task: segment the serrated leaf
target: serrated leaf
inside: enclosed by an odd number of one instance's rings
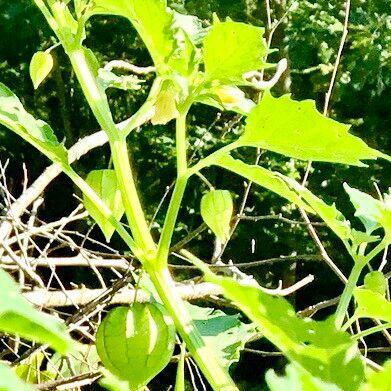
[[[204,221],[220,241],[224,243],[229,239],[230,233],[230,223],[233,212],[233,204],[232,197],[229,191],[225,190],[211,190],[204,195],[201,200],[201,205],[200,207],[201,215]]]
[[[387,361],[383,366],[384,369],[378,372],[375,372],[370,375],[367,383],[360,388],[360,391],[390,391],[391,387],[391,361]]]
[[[244,177],[249,180],[278,194],[282,197],[300,206],[309,211],[313,210],[294,192],[290,188],[282,178],[280,174],[271,171],[259,166],[249,165],[237,159],[232,158],[230,155],[223,155],[217,159],[214,163],[215,164],[226,169]]]
[[[350,223],[336,207],[335,205],[329,205],[315,195],[309,190],[291,178],[279,174],[292,189],[296,191],[297,195],[311,207],[333,231],[342,241],[347,240],[352,238],[351,233]]]
[[[216,17],[214,23],[204,40],[204,60],[206,77],[210,80],[218,80],[223,83],[228,84],[246,84],[242,74],[259,69],[266,65],[263,59],[268,52],[263,36],[265,29],[263,28],[250,25],[229,20],[221,23]]]
[[[351,187],[345,183],[344,188],[348,194],[353,205],[356,210],[355,214],[360,220],[369,234],[381,227],[383,227],[387,235],[391,236],[391,208],[386,203],[376,199],[365,193]]]
[[[0,362],[0,391],[34,391],[34,388],[33,388],[22,381],[15,373],[11,368],[4,364]]]
[[[210,308],[199,307],[191,304],[187,304],[191,316],[196,326],[203,338],[213,349],[223,366],[228,369],[232,363],[239,361],[240,353],[244,348],[246,342],[257,334],[253,324],[246,324],[240,321],[238,314],[234,315],[226,315],[223,311]]]
[[[315,102],[308,100],[299,102],[291,99],[290,95],[285,95],[275,99],[270,93],[266,91],[261,101],[248,116],[245,130],[238,143],[243,146],[253,146],[273,151],[288,156],[304,160],[331,162],[360,166],[365,166],[360,160],[375,159],[385,155],[380,152],[367,146],[361,139],[348,133],[350,125],[341,124],[319,113],[315,106]]]
[[[130,307],[118,307],[110,311],[99,326],[96,337],[96,347],[102,362],[106,368],[122,381],[128,382],[131,391],[135,391],[144,386],[162,370],[168,363],[173,353],[175,342],[175,328],[171,319],[163,313],[163,307],[156,303],[150,304],[135,303]]]
[[[27,302],[19,292],[18,286],[6,272],[0,269],[0,284],[1,288],[0,301],[0,331],[18,335],[23,338],[41,343],[47,343],[60,353],[64,354],[75,349],[76,344],[70,337],[67,332],[65,325],[53,317],[38,311]]]
[[[368,273],[367,273],[364,278],[364,285],[365,289],[371,290],[373,292],[381,294],[383,297],[386,293],[387,287],[388,286],[388,282],[384,274],[380,271],[372,271]]]
[[[265,378],[268,385],[271,391],[319,391],[340,391],[341,389],[334,384],[324,382],[305,371],[293,365],[288,365],[285,370],[285,376],[279,376],[272,370],[267,371]]]
[[[7,87],[0,82],[0,124],[1,124],[13,131],[35,147],[52,160],[67,165],[68,161],[67,151],[63,145],[59,143],[51,127],[43,121],[37,120],[25,110],[22,104],[15,94]]]
[[[388,322],[391,322],[391,303],[381,294],[368,289],[360,288],[355,288],[353,294],[355,299],[357,303],[357,307],[353,317],[358,318],[372,318],[377,319]]]
[[[43,51],[39,51],[34,54],[32,58],[29,66],[29,70],[30,76],[34,86],[34,89],[37,89],[39,86],[48,75],[53,67],[53,58],[49,51],[41,52]]]
[[[105,169],[103,170],[94,170],[89,173],[86,179],[86,181],[111,211],[114,217],[119,221],[123,215],[125,210],[122,200],[121,193],[119,189],[116,174],[114,170]],[[105,237],[107,242],[109,242],[115,230],[113,226],[89,198],[83,195],[83,203],[87,211],[96,222],[101,229]]]
[[[223,289],[225,297],[229,299],[249,317],[260,329],[265,337],[271,342],[292,362],[304,369],[313,376],[325,382],[334,384],[344,391],[357,391],[364,377],[364,366],[357,346],[348,333],[336,329],[333,318],[318,322],[308,318],[304,319],[298,317],[290,303],[282,297],[266,294],[254,280],[246,281],[238,281],[232,278],[217,276],[210,271],[207,265],[198,265],[204,273],[207,281],[217,284]]]

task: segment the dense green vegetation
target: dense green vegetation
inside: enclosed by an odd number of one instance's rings
[[[16,367],[17,374],[29,383],[43,383],[86,373],[95,381],[98,358],[109,371],[101,385],[111,389],[141,389],[148,380],[150,390],[161,390],[175,384],[177,390],[193,388],[188,368],[183,372],[186,346],[214,389],[236,389],[233,385],[222,388],[228,371],[240,389],[385,390],[391,372],[388,364],[381,370],[389,355],[390,334],[370,333],[387,329],[391,321],[388,285],[382,273],[368,272],[380,268],[387,274],[386,251],[390,239],[389,168],[390,143],[391,35],[391,6],[383,1],[351,1],[348,34],[339,58],[347,4],[327,1],[172,1],[167,5],[180,14],[196,15],[199,19],[179,19],[176,23],[187,28],[185,37],[172,34],[169,13],[161,12],[162,1],[152,0],[126,8],[121,1],[96,1],[90,19],[80,23],[88,1],[70,1],[70,12],[79,22],[79,31],[67,18],[56,37],[35,2],[24,0],[17,3],[6,1],[0,4],[0,71],[0,116],[0,155],[2,164],[9,163],[4,174],[4,216],[12,202],[6,192],[16,197],[23,193],[24,162],[30,184],[50,162],[30,144],[61,165],[64,172],[45,191],[45,201],[38,214],[40,221],[51,222],[71,213],[84,193],[84,205],[100,227],[92,227],[92,218],[84,218],[68,225],[74,244],[43,235],[26,247],[19,239],[0,251],[3,256],[46,256],[67,257],[85,251],[99,251],[98,256],[114,259],[113,251],[103,247],[106,238],[114,250],[134,258],[133,266],[148,273],[126,275],[130,284],[161,298],[166,309],[157,304],[112,310],[98,330],[97,350],[90,354],[88,336],[73,331],[72,337],[84,345],[73,346],[61,326],[41,318],[22,302],[3,308],[1,296],[15,289],[4,275],[4,292],[0,291],[0,330],[48,344],[60,353],[75,349],[65,361],[50,349],[45,357],[36,351],[27,356],[28,346],[9,348],[12,337],[4,334],[1,359]],[[25,291],[37,286],[69,290],[81,284],[88,289],[115,286],[118,275],[105,269],[97,279],[93,268],[32,269],[11,272]],[[132,316],[139,328],[162,331],[167,346],[152,345],[162,360],[154,361],[144,379],[139,368],[133,374],[119,354],[115,363],[109,355],[129,343],[126,327],[110,325],[108,320]],[[85,26],[84,47],[91,49],[100,67],[119,59],[143,68],[154,64],[162,83],[157,85],[154,72],[131,78],[126,70],[100,73],[101,100],[94,98],[76,57],[71,58],[80,43],[75,39]],[[198,280],[201,273],[188,263],[194,263],[207,279],[221,287],[224,300],[209,294],[185,307],[171,295],[172,281],[164,275],[169,247],[197,230],[180,255],[171,254],[168,261],[176,281]],[[134,128],[127,138],[130,164],[148,225],[153,220],[150,237],[136,208],[128,187],[115,179],[126,175],[119,166],[126,150],[123,136],[116,140],[114,123],[125,121],[147,100],[159,113]],[[36,120],[22,116],[23,110],[48,123],[65,148],[104,127],[111,143],[93,150],[72,166],[79,178],[67,165],[63,149]],[[243,74],[265,67],[265,58],[272,67],[261,70],[266,80],[272,78],[282,57],[288,59],[288,68],[273,88],[260,94]],[[164,225],[168,214],[175,221],[175,212],[167,214],[168,197],[164,195],[177,179],[174,194],[185,193],[175,226]],[[315,279],[286,298],[273,296],[259,288],[289,287],[311,274]],[[186,332],[187,312],[218,358],[214,360],[197,347],[198,337]],[[172,316],[181,340],[174,351],[179,371],[172,362],[155,380],[151,380],[171,359],[176,336],[168,316]],[[45,54],[37,59],[36,70],[30,63],[35,52],[49,52],[55,64],[44,73]],[[108,215],[80,178],[90,185],[115,213],[109,222]],[[203,165],[203,159],[233,142],[232,155],[220,155]],[[341,300],[315,312],[308,307],[343,294]],[[85,332],[94,334],[104,314],[93,314]],[[199,259],[213,263],[220,259],[226,265],[210,271]],[[187,129],[187,152],[180,152],[181,132]],[[67,305],[59,315],[65,320],[76,310]],[[32,322],[29,331],[20,326],[22,313]],[[2,315],[20,308],[12,324]],[[118,223],[125,210],[130,230]],[[305,222],[308,214],[321,245]],[[344,318],[353,294],[356,304],[350,306],[350,319]],[[5,244],[21,230],[15,225]],[[116,327],[119,335],[110,338],[110,327]],[[299,186],[307,173],[307,191]],[[136,368],[146,366],[141,353]],[[116,386],[113,374],[126,382]],[[47,2],[52,12],[60,2]],[[228,243],[224,243],[232,227],[236,227]],[[230,260],[242,271],[226,267]],[[33,335],[31,327],[48,331]],[[232,277],[216,276],[229,269]],[[340,276],[350,277],[345,289]],[[177,57],[171,55],[169,45],[174,45]],[[8,127],[23,137],[27,142],[9,132]],[[319,115],[314,105],[332,119]],[[113,147],[118,140],[123,155]],[[368,317],[385,323],[378,327]],[[57,11],[56,22],[61,24],[61,11]],[[156,255],[154,244],[162,237]],[[155,98],[151,92],[151,86],[158,88]],[[92,70],[94,60],[85,56]],[[135,14],[140,22],[131,26]],[[267,42],[276,51],[267,52]],[[147,2],[154,11],[145,12]],[[312,316],[314,320],[303,320],[302,316]],[[95,382],[84,389],[99,387]],[[362,159],[368,167],[358,167]],[[266,42],[255,39],[263,34]],[[365,289],[354,288],[365,282]],[[19,354],[26,360],[19,364]]]

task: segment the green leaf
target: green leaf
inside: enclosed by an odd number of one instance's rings
[[[286,374],[285,376],[279,376],[272,370],[267,371],[265,378],[268,385],[271,391],[280,391],[284,390],[295,391],[340,391],[341,389],[334,384],[324,382],[298,367],[292,365],[288,365],[285,370]]]
[[[30,355],[27,359],[23,360],[21,364],[18,365],[15,369],[16,374],[24,381],[31,384],[35,384],[39,383],[41,372],[40,368],[45,357],[44,352],[39,351]]]
[[[384,365],[384,370],[377,372],[372,373],[369,377],[368,382],[361,387],[360,391],[391,391],[391,361],[387,361]]]
[[[220,241],[224,243],[229,239],[230,233],[230,223],[233,212],[233,204],[232,197],[229,191],[225,190],[211,190],[202,197],[200,211],[201,209],[201,215],[204,221]]]
[[[357,303],[357,307],[353,317],[358,318],[372,318],[377,319],[388,322],[391,322],[391,303],[381,294],[368,289],[359,288],[355,288],[353,294],[355,299]]]
[[[336,329],[333,317],[319,323],[308,318],[304,319],[299,318],[288,301],[281,297],[269,295],[253,280],[240,282],[232,278],[216,276],[210,271],[206,265],[197,265],[205,274],[206,280],[218,285],[223,289],[225,297],[229,299],[249,317],[260,329],[265,338],[277,346],[288,359],[305,370],[313,376],[325,382],[334,384],[344,391],[357,391],[364,376],[364,366],[357,345],[351,338],[349,334]]]
[[[80,346],[77,352],[67,357],[66,360],[60,355],[56,353],[51,357],[49,369],[51,373],[53,373],[54,377],[61,375],[64,378],[71,377],[77,375],[81,375],[85,373],[98,370],[98,365],[100,360],[98,355],[96,349],[95,345],[90,345],[84,344]]]
[[[59,143],[53,131],[49,125],[43,121],[37,120],[25,110],[22,104],[15,94],[7,87],[0,82],[0,124],[1,124],[13,131],[35,147],[53,161],[68,165],[68,161],[67,152],[63,145]]]
[[[281,175],[259,166],[249,165],[239,160],[233,158],[229,155],[223,155],[217,159],[214,163],[215,164],[244,177],[249,180],[257,184],[278,194],[282,197],[309,211],[313,210],[297,195],[295,191],[292,191],[283,179]]]
[[[60,353],[64,354],[70,351],[75,350],[76,344],[68,335],[65,325],[53,317],[36,310],[24,299],[20,293],[17,285],[7,273],[0,269],[0,284],[1,288],[0,297],[0,331],[18,335],[23,338],[41,343],[47,343]]]
[[[193,305],[187,304],[190,313],[196,325],[204,340],[212,347],[223,366],[228,369],[232,363],[239,361],[240,353],[243,349],[247,341],[257,334],[253,324],[245,324],[239,320],[239,315],[226,315],[223,311],[200,307]]]
[[[95,170],[90,172],[85,180],[112,212],[113,216],[118,220],[120,220],[125,210],[122,200],[121,194],[118,186],[116,174],[114,170],[105,169],[103,170]],[[83,202],[86,209],[99,226],[104,234],[107,242],[109,242],[115,230],[111,223],[107,220],[97,207],[90,201],[88,197],[83,196]]]
[[[33,391],[35,389],[26,384],[17,376],[13,370],[6,365],[0,362],[0,391]]]
[[[378,200],[367,194],[351,187],[345,183],[344,188],[348,194],[353,205],[356,210],[355,215],[360,219],[366,230],[366,232],[370,234],[382,226],[387,236],[391,235],[391,206],[387,205],[385,202]]]
[[[247,84],[242,75],[248,72],[256,70],[266,66],[263,59],[268,52],[266,44],[263,38],[264,28],[254,26],[229,20],[222,22],[215,18],[214,23],[204,40],[204,60],[206,77],[210,80],[218,80],[223,84]]]
[[[175,328],[171,319],[163,313],[163,307],[157,303],[151,304],[134,303],[131,307],[118,307],[110,311],[99,327],[96,336],[96,347],[101,360],[105,367],[121,380],[128,382],[131,391],[138,390],[144,386],[162,370],[168,363],[172,355],[175,344]]]
[[[173,28],[173,12],[167,8],[166,0],[95,0],[94,3],[93,13],[113,14],[123,16],[129,19],[142,38],[146,45],[156,66],[161,69],[165,70],[165,66],[175,49],[175,42]]]
[[[350,126],[339,123],[321,114],[316,110],[315,102],[310,100],[298,102],[291,99],[289,94],[275,99],[271,93],[266,91],[261,102],[249,114],[244,134],[238,140],[241,146],[252,146],[273,151],[288,156],[305,160],[320,161],[340,163],[361,166],[365,166],[360,160],[367,159],[375,159],[385,155],[367,146],[362,140],[348,133]]]
[[[311,207],[333,231],[340,239],[344,241],[352,238],[350,222],[346,220],[342,213],[334,205],[328,205],[305,187],[288,177],[279,174],[292,189],[296,191],[297,195]]]
[[[34,89],[37,89],[42,82],[48,75],[53,67],[53,59],[49,51],[41,52],[43,51],[37,51],[33,56],[30,63],[29,70],[30,76],[34,86]]]
[[[385,295],[387,289],[388,283],[387,279],[381,271],[372,271],[368,273],[367,273],[364,278],[364,288],[380,294],[383,296]]]

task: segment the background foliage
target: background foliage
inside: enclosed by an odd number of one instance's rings
[[[353,124],[352,130],[372,147],[391,154],[390,114],[391,92],[391,3],[380,0],[353,0],[348,36],[331,101],[330,116],[342,122]],[[0,3],[0,79],[16,93],[30,112],[50,123],[68,147],[80,138],[97,130],[98,126],[88,108],[65,56],[59,47],[53,51],[56,64],[50,76],[38,90],[34,90],[28,72],[28,65],[34,52],[47,49],[55,42],[43,17],[30,0],[13,1],[5,0]],[[271,46],[280,50],[269,57],[271,61],[286,57],[289,61],[289,71],[274,90],[280,93],[291,92],[296,99],[311,98],[317,100],[318,108],[322,110],[343,28],[343,2],[335,0],[299,1],[271,0],[272,18],[278,20],[287,12],[286,17],[276,31]],[[318,253],[304,226],[275,220],[242,221],[224,254],[224,259],[236,262],[248,262],[286,255]],[[174,131],[171,124],[163,126],[143,127],[143,132],[133,132],[129,139],[134,152],[132,159],[138,173],[138,183],[148,215],[152,217],[166,189],[175,178]],[[321,163],[314,163],[308,187],[329,203],[333,202],[347,215],[353,213],[348,198],[342,187],[342,181],[376,196],[374,182],[385,192],[390,180],[382,161],[371,163],[367,170]],[[151,65],[150,59],[142,43],[128,22],[121,18],[100,16],[91,19],[87,44],[97,55],[101,64],[113,59],[124,59],[141,66]],[[312,272],[317,280],[294,298],[297,310],[340,293],[343,287],[323,262],[300,261],[295,263],[279,262],[249,269],[264,286],[275,286],[279,278],[286,284]],[[190,116],[193,120],[189,132],[192,152],[196,158],[216,149],[239,133],[242,125],[241,117],[228,113],[220,114],[210,107],[199,106],[194,108]],[[208,25],[214,11],[222,19],[229,16],[234,20],[267,27],[266,2],[253,0],[224,1],[184,0],[171,2],[171,6],[179,11],[197,15]],[[22,161],[26,164],[30,181],[37,177],[49,162],[44,158],[38,159],[32,147],[0,128],[0,158],[3,163],[9,158],[11,163],[8,169],[9,189],[15,196],[20,194],[23,176]],[[49,221],[69,213],[78,202],[72,195],[74,189],[62,175],[48,189],[40,218]],[[263,369],[283,367],[284,363],[278,358],[267,358],[247,352],[234,370],[234,375],[247,391],[264,377]],[[199,205],[202,194],[208,188],[195,177],[190,181],[174,242],[200,225]],[[298,212],[289,209],[279,197],[254,186],[250,194],[245,211],[249,215],[274,215],[282,212],[285,218],[299,219]],[[115,121],[125,120],[145,98],[149,87],[148,81],[141,90],[129,92],[110,90]],[[277,168],[286,175],[299,179],[304,175],[306,164],[268,152],[260,157],[263,167]],[[246,190],[242,180],[216,168],[209,168],[208,177],[214,186],[240,194]],[[79,172],[86,173],[95,168],[107,168],[110,163],[108,150],[104,147],[87,155],[76,165]],[[330,255],[345,273],[351,268],[351,260],[346,256],[331,233],[319,228]],[[212,257],[211,234],[205,231],[190,243],[195,252],[206,258]],[[241,158],[251,164],[255,161],[254,150],[240,149]],[[158,233],[165,213],[157,214],[153,229]],[[73,282],[86,281],[86,276],[73,274]],[[89,229],[88,222],[77,226],[82,233]],[[382,362],[385,357],[376,353],[371,359]],[[97,228],[94,233],[99,240],[104,239]],[[258,342],[251,348],[268,348]],[[163,175],[156,176],[156,167],[164,171]],[[236,200],[237,211],[242,197]],[[91,280],[90,288],[96,283]]]

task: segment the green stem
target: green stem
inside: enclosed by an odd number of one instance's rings
[[[217,360],[214,352],[203,340],[199,332],[190,316],[186,307],[175,291],[175,286],[171,276],[167,268],[155,270],[147,270],[154,285],[162,301],[170,315],[173,319],[177,330],[187,347],[192,356],[212,387],[216,391],[239,391],[228,373]]]
[[[227,153],[241,146],[239,142],[235,141],[235,142],[229,144],[219,149],[201,160],[193,166],[187,170],[186,177],[188,178],[202,169],[211,165],[215,163],[218,158]]]
[[[176,120],[176,140],[177,162],[177,179],[175,185],[166,216],[158,247],[156,261],[159,265],[159,267],[164,267],[167,263],[172,236],[184,193],[187,183],[187,178],[186,174],[187,170],[187,156],[186,133],[186,123],[187,111],[182,112]]]
[[[349,305],[353,292],[353,291],[356,286],[362,270],[366,264],[362,262],[355,262],[354,266],[351,272],[347,283],[341,296],[335,315],[335,324],[337,329],[341,329],[344,319],[345,315],[348,309]]]
[[[389,239],[386,235],[381,242],[370,252],[366,256],[351,254],[355,262],[354,266],[349,277],[348,281],[342,294],[336,312],[335,324],[338,329],[342,327],[343,322],[344,318],[349,306],[350,301],[352,297],[354,288],[356,287],[358,280],[363,269],[367,264],[387,246],[389,242]]]
[[[352,337],[354,340],[358,340],[371,334],[391,328],[391,324],[390,322],[388,323],[381,324],[365,330],[359,333],[352,336]]]
[[[119,187],[124,205],[126,214],[136,243],[147,252],[154,252],[156,246],[150,233],[138,195],[129,160],[129,156],[125,137],[119,137],[115,140],[109,139],[112,155],[113,162]]]
[[[145,251],[153,251],[155,247],[154,242],[150,233],[148,227],[137,192],[128,156],[125,136],[120,136],[115,124],[112,119],[110,110],[106,96],[99,87],[92,71],[89,65],[83,49],[79,48],[68,52],[69,57],[85,96],[92,110],[100,125],[108,134],[112,153],[113,161],[117,177],[129,224],[136,242]]]

